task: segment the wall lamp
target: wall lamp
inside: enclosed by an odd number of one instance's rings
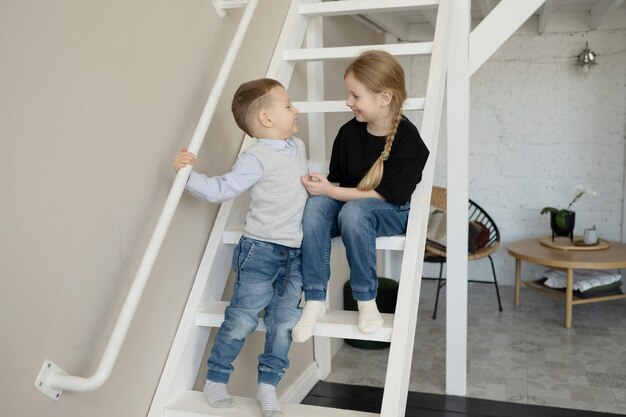
[[[588,74],[592,66],[597,65],[596,58],[596,54],[588,48],[588,41],[585,48],[577,57],[576,64],[580,66],[581,71],[584,75]]]

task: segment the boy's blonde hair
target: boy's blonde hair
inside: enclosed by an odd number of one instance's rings
[[[392,123],[390,131],[387,136],[383,152],[357,186],[360,191],[368,191],[377,187],[381,181],[384,169],[384,162],[389,156],[397,129],[402,118],[402,106],[407,97],[404,71],[399,61],[386,51],[372,50],[361,53],[358,58],[349,65],[344,74],[344,79],[350,73],[370,91],[376,94],[385,91],[390,91],[392,95],[390,107],[392,118]]]
[[[231,106],[232,113],[237,124],[245,133],[252,137],[252,128],[254,125],[255,119],[260,111],[271,103],[271,95],[269,94],[274,87],[283,87],[281,83],[273,79],[265,78],[245,82],[239,86],[234,95]]]

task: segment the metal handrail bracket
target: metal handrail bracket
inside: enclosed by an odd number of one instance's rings
[[[228,9],[244,7],[248,2],[248,0],[212,0],[215,9],[220,19],[225,16]]]
[[[91,377],[72,376],[49,359],[45,360],[34,384],[35,388],[54,400],[58,400],[64,390],[83,392],[96,390],[104,384],[110,376],[143,293],[146,284],[166,234],[191,171],[191,166],[186,166],[178,171],[145,252],[138,270],[96,371]],[[188,148],[190,152],[197,154],[205,137],[227,80],[233,66],[255,10],[259,0],[249,0],[228,51],[216,79]]]

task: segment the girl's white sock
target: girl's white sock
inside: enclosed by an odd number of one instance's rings
[[[295,342],[301,343],[307,341],[312,335],[313,330],[319,318],[323,316],[325,312],[325,303],[322,301],[307,301],[304,307],[299,321],[297,322],[292,331],[292,337]]]
[[[284,415],[279,403],[276,392],[276,388],[270,384],[260,383],[257,387],[256,399],[258,400],[261,406],[262,412],[264,417],[283,417]]]
[[[358,309],[359,310],[358,325],[359,330],[364,333],[372,333],[378,330],[382,327],[383,323],[383,319],[377,308],[376,301],[374,298],[374,300],[364,301],[357,301]]]
[[[215,408],[230,408],[235,405],[234,400],[227,392],[225,384],[215,382],[207,380],[203,389],[205,397],[210,405]]]

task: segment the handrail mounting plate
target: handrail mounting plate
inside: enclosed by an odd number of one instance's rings
[[[52,361],[50,359],[46,359],[43,364],[41,369],[36,379],[34,384],[35,388],[47,396],[56,401],[58,401],[63,391],[64,390],[59,389],[52,388],[48,383],[48,379],[50,375],[55,374],[62,374],[67,375],[68,373],[57,365]]]

